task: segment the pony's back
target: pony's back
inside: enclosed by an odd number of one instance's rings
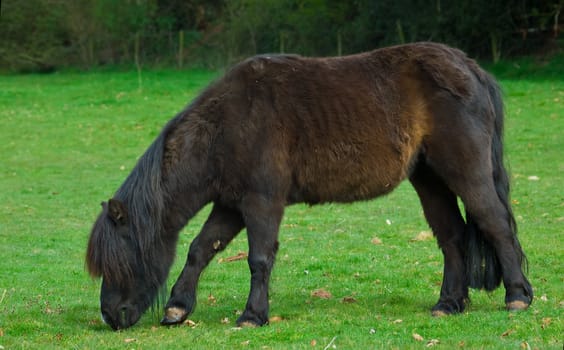
[[[472,98],[477,86],[474,70],[479,68],[460,51],[438,44],[422,43],[381,49],[357,55],[329,58],[309,58],[297,56],[260,55],[247,60],[235,67],[225,78],[231,92],[226,102],[232,107],[225,111],[225,125],[242,138],[232,137],[230,148],[237,150],[243,146],[250,159],[240,160],[246,171],[257,168],[265,171],[260,165],[264,159],[276,159],[276,169],[270,169],[268,177],[277,176],[288,188],[288,202],[304,201],[310,203],[333,201],[350,201],[372,198],[390,191],[409,175],[412,166],[421,149],[423,138],[432,131],[435,121],[432,114],[432,103],[460,102],[465,103]]]

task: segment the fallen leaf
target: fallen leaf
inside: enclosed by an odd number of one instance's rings
[[[189,319],[188,319],[184,321],[184,324],[187,326],[191,328],[195,328],[197,325],[197,323]]]
[[[372,244],[379,245],[383,244],[383,242],[380,238],[376,237],[374,237],[371,241]]]
[[[229,318],[227,317],[225,317],[221,319],[221,323],[224,324],[229,324],[230,322]]]
[[[548,301],[547,295],[545,294],[543,294],[540,298],[540,300],[545,302]]]
[[[432,240],[433,238],[433,233],[429,231],[422,231],[413,238],[409,241],[415,242],[420,241],[425,241]]]
[[[314,347],[317,345],[317,342],[314,338],[313,340],[311,340],[310,344],[313,348]]]
[[[134,338],[127,338],[123,341],[126,343],[131,343],[136,341],[136,339]]]
[[[246,341],[241,342],[241,345],[246,346],[250,344],[250,340],[246,340]]]
[[[398,324],[403,322],[403,320],[401,319],[397,319],[392,322],[394,324]]]
[[[269,323],[275,323],[283,321],[283,318],[280,316],[273,316],[269,318]]]
[[[3,337],[4,336],[4,332],[2,328],[0,328],[0,337]]]
[[[530,176],[529,175],[528,180],[533,181],[537,181],[541,179],[537,176],[533,175],[534,176]]]
[[[420,335],[416,333],[412,334],[413,339],[420,342],[424,340],[424,338]]]
[[[432,347],[439,344],[441,342],[437,339],[432,339],[427,342],[426,347]]]
[[[542,329],[546,329],[551,323],[552,319],[550,317],[546,317],[542,319],[542,323],[541,327]]]
[[[247,254],[246,252],[239,252],[237,255],[225,258],[220,258],[218,261],[218,263],[231,262],[235,261],[242,260],[246,259],[248,255]]]
[[[209,294],[207,299],[210,304],[216,304],[216,300],[217,301],[215,297],[210,293],[211,294]]]
[[[529,344],[527,343],[529,342],[523,341],[520,345],[520,347],[521,349],[530,350],[531,348]]]
[[[515,330],[513,329],[509,329],[507,330],[501,334],[501,337],[506,337],[515,332]]]
[[[345,296],[342,300],[343,303],[355,303],[358,301],[352,296]]]
[[[330,299],[332,296],[332,294],[328,291],[324,289],[318,289],[311,292],[311,296],[323,299]]]

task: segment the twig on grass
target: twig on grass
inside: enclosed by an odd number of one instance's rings
[[[329,343],[324,349],[324,350],[328,350],[333,344],[337,337],[336,335],[335,337],[333,337],[331,341]]]

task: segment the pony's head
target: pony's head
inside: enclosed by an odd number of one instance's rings
[[[160,288],[165,281],[168,270],[167,255],[163,246],[158,244],[149,246],[140,239],[140,234],[145,228],[135,226],[139,221],[132,218],[131,213],[124,202],[116,199],[111,199],[106,203],[102,203],[102,210],[93,227],[88,245],[86,257],[87,268],[92,276],[102,278],[100,298],[102,316],[103,320],[115,330],[126,328],[136,323],[142,315],[153,302]]]
[[[180,114],[169,123],[140,159],[132,171],[113,197],[107,202],[102,203],[102,210],[92,228],[86,254],[86,263],[88,270],[93,277],[102,277],[100,300],[103,320],[114,329],[124,329],[136,323],[144,312],[152,305],[164,285],[175,256],[175,248],[179,231],[195,213],[211,200],[213,194],[208,183],[199,179],[207,179],[199,169],[206,169],[205,150],[197,145],[208,145],[202,133],[189,147],[185,146],[187,127],[177,127],[186,113]]]
[[[163,185],[161,168],[163,143],[161,136],[144,154],[128,177],[109,202],[102,203],[102,210],[94,224],[89,239],[86,255],[86,263],[88,270],[93,277],[102,277],[100,298],[102,319],[115,330],[126,328],[137,322],[141,316],[154,302],[160,289],[164,285],[175,255],[175,246],[177,235],[166,236],[163,220],[165,191]]]

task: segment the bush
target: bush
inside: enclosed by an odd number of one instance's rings
[[[257,53],[292,52],[307,55],[337,55],[360,52],[398,43],[428,40],[443,42],[462,49],[473,56],[496,61],[503,57],[542,51],[558,43],[562,3],[557,0],[536,1],[534,5],[522,0],[398,0],[394,1],[286,0],[80,0],[73,1],[57,0],[4,0],[2,4],[2,15],[0,23],[0,69],[20,71],[36,70],[48,71],[61,66],[76,66],[87,68],[102,65],[161,65],[182,67],[186,65],[217,68]]]

